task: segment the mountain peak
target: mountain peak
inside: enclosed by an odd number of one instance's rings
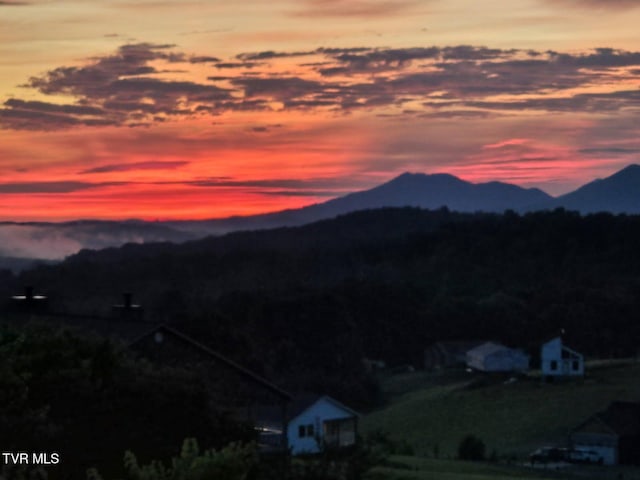
[[[640,165],[636,164],[630,164],[614,174],[609,177],[610,178],[623,175],[640,175]]]
[[[636,164],[631,164],[627,166],[606,178],[597,180],[596,182],[601,183],[603,182],[608,183],[619,183],[636,182],[640,181],[640,165]],[[589,185],[588,183],[585,187]]]
[[[640,171],[640,165],[638,164],[631,164],[621,170],[622,171],[629,170]]]
[[[413,183],[435,181],[451,181],[463,183],[468,183],[453,175],[445,173],[432,173],[432,174],[408,172],[404,172],[391,180],[386,184],[406,183],[409,182]]]
[[[606,211],[613,213],[640,213],[640,205],[640,165],[632,164],[605,178],[596,180],[585,185],[570,193],[558,198],[557,204],[566,208],[578,210],[584,213]]]
[[[394,178],[394,179],[407,178],[420,178],[438,176],[443,176],[454,177],[453,175],[446,173],[436,173],[430,174],[419,172],[412,172],[406,171]]]

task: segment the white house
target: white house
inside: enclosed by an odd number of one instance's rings
[[[488,342],[475,347],[466,353],[467,366],[479,371],[490,372],[520,372],[528,370],[529,366],[529,356],[519,349],[512,349],[500,344]]]
[[[563,345],[562,338],[558,336],[544,343],[541,348],[541,369],[543,377],[559,377],[584,376],[584,359],[583,355]]]
[[[349,447],[356,443],[358,413],[329,396],[307,395],[296,395],[286,408],[286,448],[290,450],[293,455],[318,453],[327,448]],[[280,450],[284,445],[282,434],[281,411],[277,408],[265,406],[255,409],[255,425],[258,432],[258,439],[259,447],[264,451]]]
[[[355,445],[356,439],[358,414],[353,410],[327,395],[319,397],[311,398],[305,401],[292,403],[292,410],[287,427],[287,437],[289,449],[293,455],[308,453],[319,453],[323,448],[344,447]]]

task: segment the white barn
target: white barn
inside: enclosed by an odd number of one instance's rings
[[[562,338],[558,336],[544,343],[541,348],[541,370],[543,377],[575,377],[584,375],[584,359],[583,355],[563,345]]]
[[[593,415],[573,430],[570,435],[571,448],[593,451],[598,457],[597,461],[606,465],[627,464],[640,464],[640,403],[636,402],[614,401],[604,410]]]
[[[529,356],[519,349],[512,349],[500,344],[491,342],[487,342],[468,351],[466,355],[467,362],[467,366],[476,370],[486,372],[520,372],[528,370],[529,366]]]

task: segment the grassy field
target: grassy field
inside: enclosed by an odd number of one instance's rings
[[[376,467],[367,473],[366,480],[513,480],[517,479],[542,480],[562,479],[569,480],[640,480],[640,469],[627,467],[573,466],[559,471],[540,469],[535,470],[527,467],[514,465],[508,466],[477,462],[469,462],[453,460],[441,460],[404,456],[393,456],[388,459],[387,465]]]
[[[520,467],[514,467],[498,466],[484,463],[428,459],[412,457],[395,456],[390,458],[388,465],[374,468],[367,475],[367,480],[430,480],[434,479],[443,480],[504,480],[519,479],[542,480],[564,478],[559,474],[552,472],[536,471]]]
[[[440,459],[455,458],[460,440],[467,434],[476,435],[484,441],[489,456],[493,451],[500,459],[512,456],[522,459],[531,451],[541,446],[565,443],[571,429],[599,410],[603,409],[613,400],[640,400],[640,363],[634,363],[609,365],[605,363],[589,368],[587,377],[581,380],[548,384],[535,378],[506,383],[499,380],[488,380],[475,374],[459,372],[436,375],[419,372],[390,377],[384,380],[384,387],[391,399],[386,407],[366,415],[362,420],[362,433],[380,430],[388,433],[393,440],[404,441],[413,447],[416,455],[433,457],[436,450]]]

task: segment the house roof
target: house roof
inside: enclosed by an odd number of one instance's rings
[[[545,345],[559,339],[561,342],[562,344],[562,336],[557,334],[556,335],[545,337],[542,342],[542,345]]]
[[[299,393],[293,396],[291,403],[287,407],[287,420],[290,420],[298,416],[319,400],[323,396],[318,394],[308,393]]]
[[[327,401],[338,408],[343,410],[355,417],[360,417],[357,412],[331,397],[327,395],[303,394],[299,394],[294,397],[287,410],[287,417],[288,421],[292,421],[321,400]]]
[[[565,340],[565,336],[556,334],[557,335],[555,335],[544,340],[542,344],[543,346],[554,341],[559,339],[561,344],[562,348],[563,349],[573,354],[582,356],[580,355],[583,355],[567,346],[564,340]]]
[[[294,395],[290,403],[287,404],[285,418],[287,422],[291,422],[318,402],[324,399],[341,409],[356,417],[360,416],[357,412],[338,401],[327,395],[321,395],[309,393],[299,393]],[[273,405],[262,405],[254,407],[254,412],[256,423],[264,425],[280,425],[282,418],[282,410]]]
[[[562,345],[562,351],[565,352],[569,353],[571,356],[579,358],[583,358],[583,355],[580,353],[564,345]]]
[[[591,431],[589,424],[596,425],[599,423],[603,425],[613,434],[620,436],[635,436],[640,435],[640,402],[636,402],[614,401],[606,409],[593,415],[576,427],[572,432],[585,431]]]

